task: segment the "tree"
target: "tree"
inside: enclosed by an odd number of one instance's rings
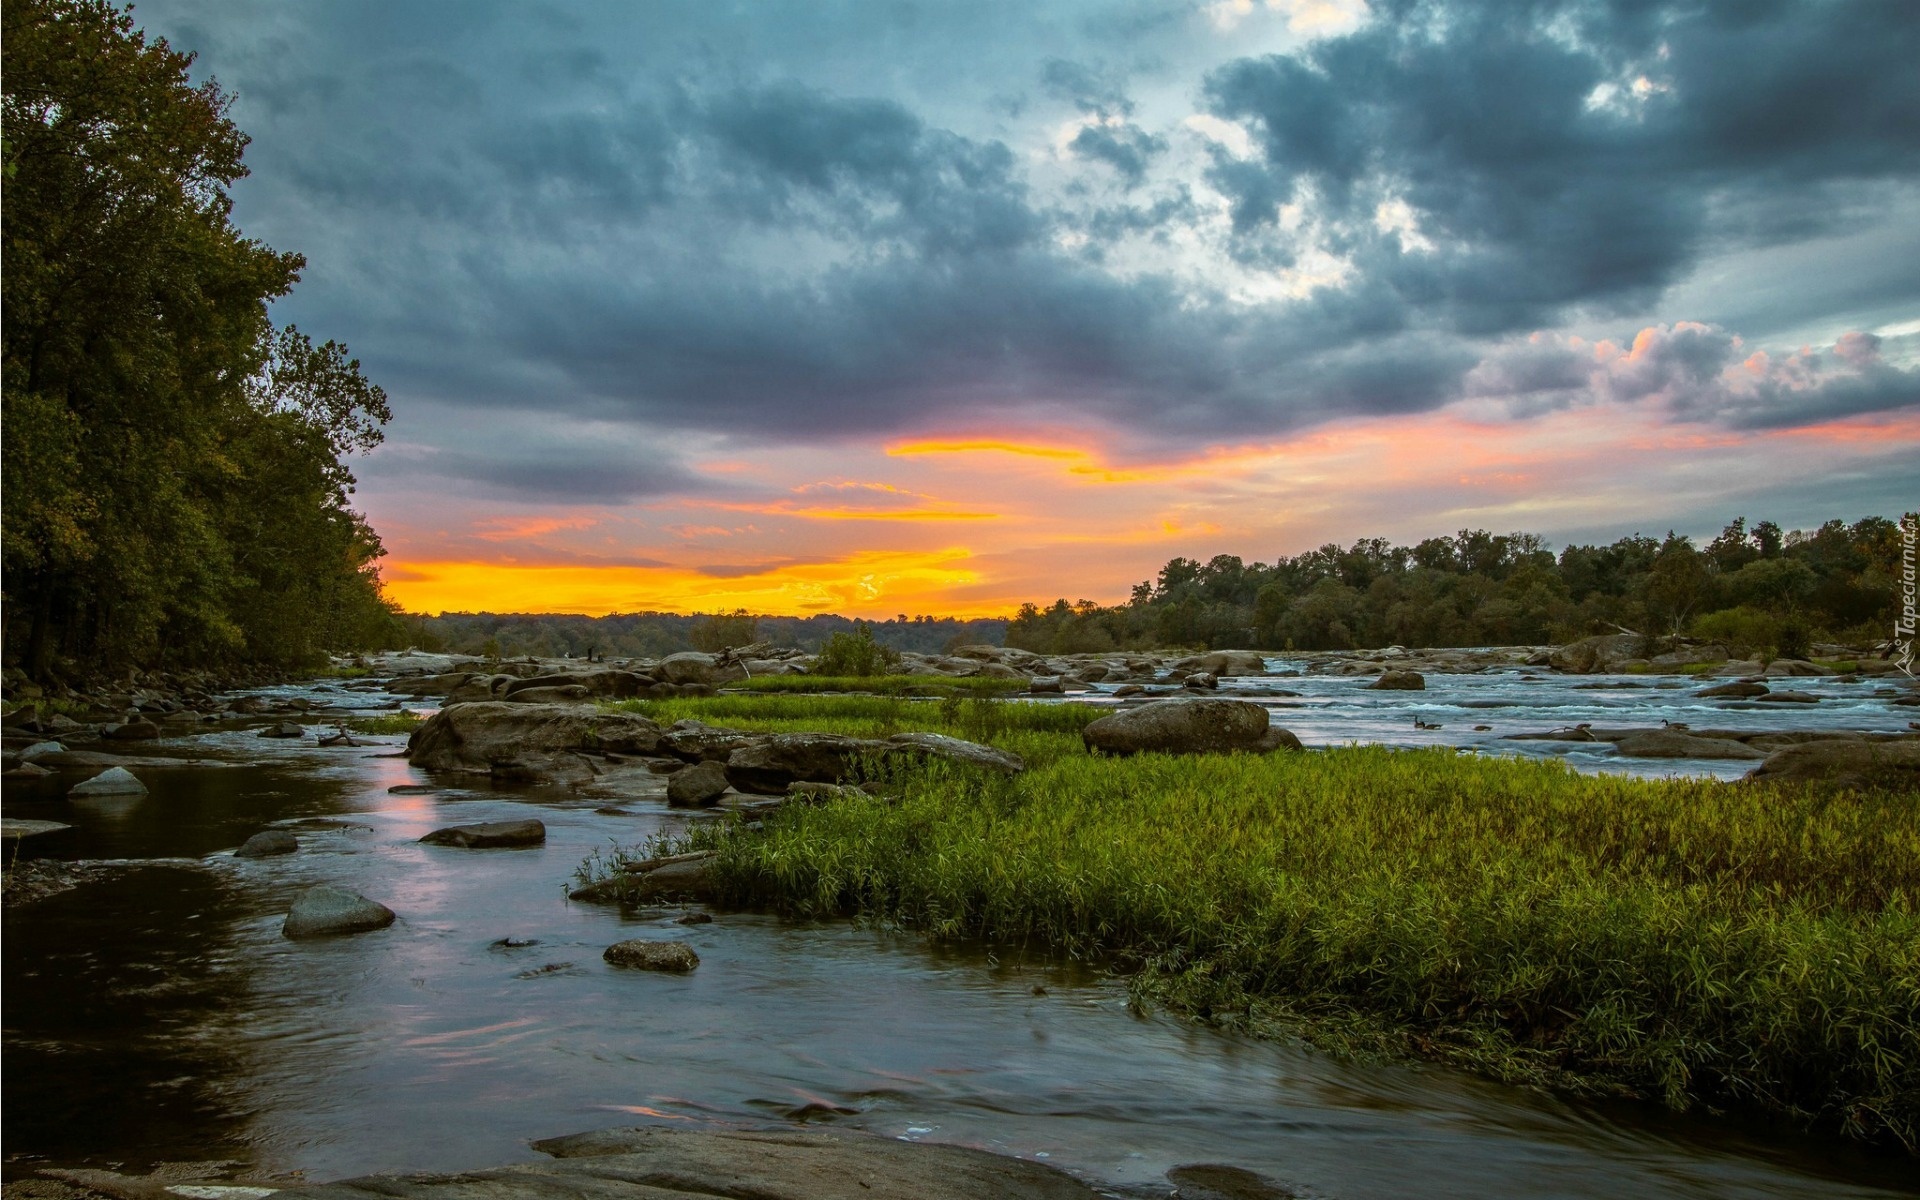
[[[240,160],[248,139],[228,118],[229,100],[212,81],[195,86],[187,76],[193,57],[134,30],[131,14],[95,0],[5,0],[0,52],[4,54],[4,276],[0,278],[0,368],[4,373],[4,518],[0,520],[7,606],[6,658],[44,676],[62,655],[83,669],[233,657],[292,663],[328,646],[363,644],[393,627],[373,566],[382,551],[370,527],[346,504],[353,482],[339,456],[372,447],[389,415],[384,397],[340,346],[274,328],[266,305],[292,288],[305,261],[246,238],[231,224],[228,188],[247,173]]]

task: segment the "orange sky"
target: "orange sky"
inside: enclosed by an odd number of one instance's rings
[[[619,506],[500,505],[388,490],[369,498],[369,512],[391,550],[384,573],[390,595],[411,611],[709,611],[741,607],[766,614],[1006,616],[1024,600],[1119,600],[1170,557],[1230,553],[1261,560],[1367,535],[1409,541],[1466,528],[1549,530],[1608,528],[1663,533],[1680,513],[1706,511],[1716,523],[1739,514],[1717,499],[1746,489],[1756,518],[1773,490],[1812,484],[1876,456],[1910,453],[1920,442],[1920,416],[1909,414],[1833,422],[1786,432],[1741,433],[1679,425],[1624,406],[1595,405],[1522,421],[1457,405],[1428,415],[1345,422],[1272,444],[1221,446],[1165,457],[1107,446],[1100,437],[1060,430],[968,431],[852,446],[734,450],[699,467],[717,485],[711,492]]]

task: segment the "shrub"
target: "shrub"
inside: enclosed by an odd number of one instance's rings
[[[836,632],[825,642],[813,671],[816,675],[846,677],[869,677],[889,674],[900,661],[899,652],[875,642],[869,625],[860,622],[853,633]]]

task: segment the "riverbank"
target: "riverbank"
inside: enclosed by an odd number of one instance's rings
[[[937,768],[896,774],[886,789],[891,804],[847,795],[766,815],[757,830],[740,823],[699,825],[665,849],[714,851],[711,873],[722,898],[799,917],[856,914],[944,937],[1118,959],[1133,970],[1132,994],[1223,1025],[1303,1037],[1336,1050],[1419,1054],[1507,1080],[1691,1106],[1761,1108],[1811,1126],[1914,1148],[1920,1105],[1920,817],[1910,795],[1583,776],[1556,764],[1357,746],[1310,754],[1090,757],[1063,724],[1074,707],[898,703],[747,698],[643,703],[659,720],[694,716],[772,733],[801,726],[872,737],[910,726],[985,741],[1024,755],[1030,769],[1009,779]]]

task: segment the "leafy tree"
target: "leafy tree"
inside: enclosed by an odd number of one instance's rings
[[[389,414],[383,394],[335,342],[317,346],[296,330],[274,328],[266,305],[295,284],[304,261],[249,239],[231,224],[228,188],[247,173],[241,161],[247,138],[228,118],[229,99],[214,82],[190,82],[192,57],[135,30],[131,14],[96,0],[4,0],[0,46],[4,59],[4,277],[0,279],[0,370],[4,370],[4,515],[0,519],[7,605],[6,658],[44,676],[61,656],[82,669],[230,657],[293,664],[325,648],[372,645],[395,634],[394,615],[378,594],[379,540],[347,503],[353,480],[338,456],[374,446]]]
[[[832,634],[816,659],[815,673],[824,676],[872,677],[889,674],[901,657],[898,652],[875,641],[871,627],[861,621],[852,633],[842,632]]]
[[[739,608],[730,613],[696,616],[689,637],[694,648],[712,653],[751,644],[759,639],[758,622],[745,608]]]

